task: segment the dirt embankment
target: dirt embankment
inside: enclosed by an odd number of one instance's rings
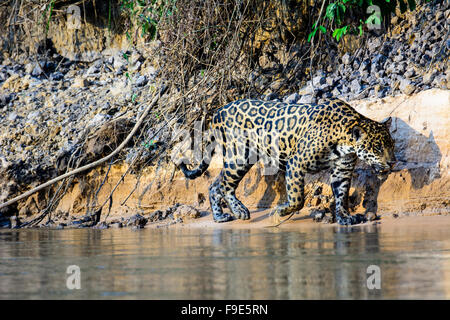
[[[367,99],[353,102],[352,105],[361,113],[375,120],[382,120],[389,116],[393,117],[391,131],[396,143],[396,154],[399,161],[393,173],[384,181],[380,181],[362,163],[358,165],[353,178],[350,201],[354,213],[375,212],[379,215],[417,215],[450,214],[450,177],[449,173],[450,161],[450,145],[448,141],[450,122],[450,92],[446,90],[432,89],[411,96],[401,95],[396,97],[374,100]],[[111,208],[111,216],[130,215],[137,212],[143,215],[151,214],[156,210],[164,210],[176,203],[192,205],[200,210],[209,210],[208,187],[221,169],[220,157],[214,157],[207,174],[195,180],[186,180],[181,172],[171,165],[160,168],[149,168],[141,178],[136,190],[137,178],[128,175],[115,191]],[[237,191],[237,195],[250,210],[257,211],[273,207],[284,198],[284,182],[282,176],[264,175],[260,165],[256,165],[242,181]],[[105,169],[96,169],[85,178],[88,183],[78,184],[62,199],[58,209],[64,212],[83,214],[90,201],[84,196],[87,186],[95,190],[102,181]],[[325,175],[310,176],[307,188],[308,196],[305,207],[302,212],[306,214],[330,206],[332,194]],[[110,192],[126,169],[126,165],[114,165],[98,197],[105,198]],[[135,191],[129,196],[131,190]]]
[[[429,214],[449,214],[449,96],[450,76],[448,56],[450,45],[448,38],[450,10],[446,2],[432,6],[428,5],[396,18],[392,30],[386,35],[368,37],[366,45],[357,50],[346,53],[335,50],[327,54],[337,64],[317,65],[308,77],[293,78],[292,90],[288,90],[280,79],[287,75],[300,74],[298,66],[304,53],[302,46],[294,46],[288,50],[280,46],[277,52],[262,53],[260,61],[264,69],[251,73],[248,79],[262,94],[251,98],[290,102],[313,102],[332,97],[343,98],[364,115],[376,120],[393,117],[391,131],[396,142],[397,170],[381,183],[362,165],[355,172],[350,201],[352,212],[376,212],[380,215]],[[125,35],[110,37],[108,30],[82,21],[82,29],[66,28],[63,21],[49,26],[48,35],[54,47],[44,55],[28,56],[26,52],[15,58],[3,51],[0,60],[0,203],[4,202],[18,194],[71,169],[90,162],[111,152],[128,133],[153,96],[164,66],[157,53],[163,51],[164,41],[154,41],[138,48],[130,46]],[[47,209],[53,212],[49,224],[58,220],[71,221],[70,217],[93,215],[102,203],[102,218],[115,219],[140,213],[134,220],[120,224],[142,226],[143,219],[176,221],[200,216],[202,211],[209,210],[208,187],[220,169],[220,159],[215,158],[208,173],[194,181],[187,181],[169,161],[169,152],[160,157],[156,152],[169,144],[175,122],[165,121],[177,116],[177,110],[163,109],[174,97],[166,94],[132,143],[123,150],[116,160],[66,182],[55,199],[59,186],[38,193],[0,212],[0,225],[10,226],[9,216],[17,216],[21,221],[33,218]],[[284,185],[282,176],[264,176],[260,167],[255,166],[243,180],[238,190],[238,197],[253,211],[271,208],[284,199]],[[325,175],[309,177],[308,196],[303,214],[326,210],[333,200]],[[190,114],[199,114],[205,111],[193,105]],[[133,162],[139,153],[140,167]],[[179,202],[193,207],[174,206]]]

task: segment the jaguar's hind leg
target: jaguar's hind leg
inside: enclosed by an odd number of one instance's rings
[[[287,202],[276,207],[271,214],[277,217],[285,216],[293,212],[298,211],[303,208],[304,202],[304,178],[305,174],[297,162],[296,158],[291,158],[288,162],[286,166],[286,171],[285,178],[286,184]]]
[[[221,189],[223,175],[222,171],[220,174],[210,186],[209,189],[209,198],[213,216],[214,222],[225,222],[229,221],[233,219],[231,215],[227,213],[223,213],[223,210],[221,204],[222,199],[225,199]]]
[[[246,220],[250,219],[250,212],[236,196],[235,191],[243,177],[248,171],[252,165],[247,164],[225,163],[223,171],[223,179],[221,185],[222,193],[226,202],[232,213],[235,218],[239,219]]]

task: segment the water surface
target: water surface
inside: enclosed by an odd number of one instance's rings
[[[173,228],[133,230],[127,229],[96,230],[92,229],[60,230],[0,230],[0,299],[372,299],[450,299],[450,217],[429,217],[431,223],[384,224],[351,228],[335,226],[297,226],[287,229],[273,229]],[[79,265],[81,290],[67,289],[67,267],[71,265]],[[381,289],[368,289],[367,284],[369,265],[379,266],[381,273]]]

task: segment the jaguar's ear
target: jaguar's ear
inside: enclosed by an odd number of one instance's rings
[[[352,136],[357,142],[365,138],[366,134],[364,130],[360,127],[358,126],[354,126],[352,129]]]
[[[392,122],[392,118],[390,117],[388,117],[388,118],[382,121],[381,123],[385,125],[389,130],[390,127]]]

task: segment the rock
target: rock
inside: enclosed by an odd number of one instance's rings
[[[278,91],[281,87],[283,83],[284,82],[280,79],[279,79],[275,81],[270,84],[270,89],[273,91]]]
[[[448,89],[448,85],[450,85],[450,84],[447,83],[445,75],[439,75],[437,76],[436,76],[432,83],[433,86],[443,89]]]
[[[124,56],[124,53],[120,52],[119,52],[114,56],[113,61],[113,66],[116,71],[124,68],[128,63]]]
[[[154,67],[150,66],[151,67],[147,67],[146,71],[146,75],[149,82],[153,82],[155,79],[157,74],[157,70]]]
[[[0,106],[4,106],[6,105],[12,100],[13,96],[12,94],[0,94]]]
[[[199,211],[195,208],[191,206],[187,205],[179,205],[172,214],[174,219],[183,219],[181,220],[188,219],[196,219],[200,217],[201,215]]]
[[[125,94],[130,91],[130,87],[128,85],[126,80],[121,80],[119,81],[115,81],[110,89],[110,93],[114,96],[124,95]]]
[[[404,79],[400,81],[400,87],[399,87],[402,92],[408,95],[411,95],[414,91],[416,88],[414,84],[412,84],[411,80],[407,79]]]
[[[73,82],[72,87],[77,88],[83,88],[88,86],[89,85],[89,81],[88,80],[84,78],[78,77],[79,78],[75,78]]]
[[[405,73],[405,75],[404,73],[405,78],[410,79],[415,76],[415,70],[413,68],[409,68]]]
[[[42,113],[38,110],[31,112],[27,115],[27,122],[33,121],[34,120],[39,121],[41,119],[42,115]]]
[[[334,88],[331,93],[333,97],[337,97],[341,95],[341,93],[338,88]]]
[[[353,61],[353,65],[352,65],[354,70],[358,69],[360,67],[360,63],[361,63],[359,58],[355,58]]]
[[[425,84],[431,84],[435,78],[437,74],[437,71],[435,70],[431,70],[425,74],[424,73],[422,82]]]
[[[315,92],[314,91],[311,85],[309,85],[311,84],[307,85],[300,89],[298,93],[301,96],[307,95],[311,95]]]
[[[360,92],[361,92],[362,87],[361,86],[360,81],[358,79],[354,79],[351,83],[350,88],[351,88],[351,92],[356,94]]]
[[[130,226],[138,228],[144,228],[148,221],[148,219],[144,217],[139,214],[137,214],[129,218],[126,224],[127,227],[131,227]]]
[[[104,114],[98,113],[89,121],[88,126],[98,126],[104,123],[111,118],[111,116],[107,114]]]
[[[400,62],[404,60],[405,60],[405,56],[402,54],[398,54],[400,55],[395,56],[393,60],[395,62]]]
[[[267,93],[265,97],[264,96],[263,100],[274,101],[278,98],[278,94],[275,92],[270,92],[268,93]]]
[[[315,100],[313,96],[311,95],[302,95],[299,101],[297,102],[300,103],[313,103],[314,99]]]
[[[105,222],[101,222],[94,226],[94,229],[98,229],[102,230],[110,228],[109,227],[109,225]]]
[[[360,65],[359,70],[361,73],[365,71],[368,71],[370,68],[371,63],[369,59],[365,59]]]
[[[345,53],[342,57],[341,60],[342,58],[342,63],[345,65],[349,65],[351,61],[351,57],[349,53]]]
[[[55,72],[50,75],[50,80],[57,81],[59,81],[63,79],[64,78],[64,74],[61,72]]]
[[[283,102],[287,103],[291,103],[293,104],[298,103],[296,102],[300,99],[300,95],[298,93],[294,93],[290,95],[283,100]]]
[[[318,87],[322,85],[323,84],[325,84],[326,80],[325,76],[320,75],[315,77],[312,80],[313,85],[314,87]]]
[[[43,71],[39,64],[36,63],[36,64],[33,69],[31,73],[32,76],[37,77],[41,76],[43,73]]]
[[[100,72],[100,68],[96,65],[95,64],[91,66],[86,72],[86,76],[95,75],[99,73]]]
[[[145,75],[141,75],[143,76],[140,76],[136,79],[135,84],[136,86],[140,87],[146,85],[148,81],[146,76]]]
[[[387,60],[387,57],[382,54],[377,54],[372,60],[372,65],[375,64],[375,65],[382,64]]]
[[[326,77],[326,84],[331,87],[334,87],[338,81],[337,80],[337,79],[331,76],[327,76],[329,77]]]

